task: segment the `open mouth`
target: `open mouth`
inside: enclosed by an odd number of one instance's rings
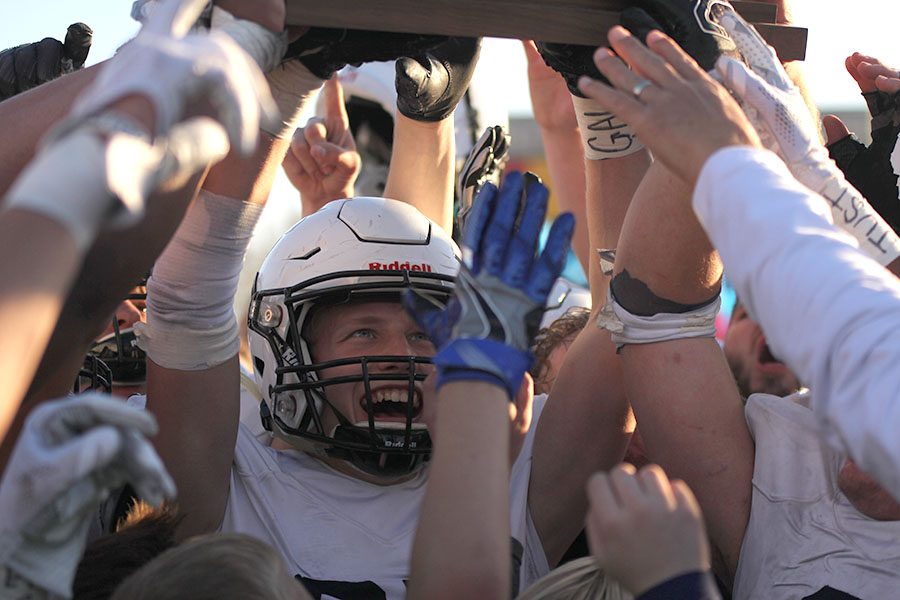
[[[406,422],[410,400],[412,403],[412,418],[418,417],[422,411],[422,399],[420,390],[415,389],[412,398],[410,399],[408,387],[401,388],[383,388],[372,391],[371,411],[375,421],[385,421]],[[360,405],[363,410],[363,414],[368,414],[368,404],[365,397],[360,400]]]
[[[772,352],[766,341],[765,337],[761,337],[757,346],[757,363],[763,367],[769,367],[780,368],[785,366],[783,362],[776,357]]]

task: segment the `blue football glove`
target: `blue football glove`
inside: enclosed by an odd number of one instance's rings
[[[503,386],[511,400],[515,398],[525,372],[531,365],[534,358],[530,348],[538,329],[547,298],[564,265],[574,227],[574,217],[568,213],[559,216],[553,224],[543,251],[537,255],[539,237],[547,209],[548,189],[533,175],[511,172],[499,190],[491,184],[485,186],[475,200],[463,236],[463,260],[453,296],[444,309],[435,308],[432,302],[410,290],[405,297],[406,309],[428,333],[439,350],[433,360],[437,368],[437,387],[449,382],[479,380]]]

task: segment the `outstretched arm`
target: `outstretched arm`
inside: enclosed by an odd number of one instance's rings
[[[592,254],[589,269],[593,308],[590,320],[569,349],[537,427],[529,493],[529,508],[551,567],[556,564],[583,527],[586,508],[585,484],[592,473],[610,468],[622,460],[629,435],[628,409],[621,378],[621,365],[608,333],[597,327],[597,321],[606,302],[608,279],[602,272],[597,250],[617,247],[622,224],[628,205],[649,164],[648,154],[632,136],[626,124],[603,107],[579,96],[577,107],[582,148],[588,158],[584,163],[586,187],[586,223]],[[583,64],[590,61],[590,51],[579,47],[541,45],[541,50],[546,60],[563,73],[571,92],[579,75],[586,72]]]
[[[685,480],[698,497],[718,559],[720,577],[728,582],[734,575],[749,514],[754,452],[738,391],[718,344],[713,340],[715,309],[721,271],[719,260],[695,217],[685,208],[696,173],[707,157],[703,153],[718,143],[759,143],[755,135],[716,130],[713,116],[720,107],[746,121],[733,99],[679,49],[670,67],[621,28],[613,28],[608,37],[617,54],[629,62],[632,71],[605,49],[597,50],[597,67],[618,89],[633,90],[642,77],[653,83],[638,95],[614,91],[599,82],[583,82],[581,89],[618,110],[638,131],[652,137],[650,105],[657,111],[678,92],[698,103],[707,112],[680,113],[680,105],[672,105],[672,119],[684,119],[684,126],[711,131],[699,141],[666,139],[672,145],[654,154],[679,171],[680,178],[655,164],[628,212],[616,264],[616,275],[612,287],[617,299],[616,314],[622,327],[616,339],[624,345],[622,352],[628,396],[631,400],[649,456],[674,476]],[[661,36],[657,31],[646,39],[653,49],[659,47]],[[667,50],[676,47],[668,40]]]
[[[547,207],[547,190],[539,183],[518,173],[510,173],[499,191],[489,183],[478,196],[463,235],[464,259],[453,296],[444,311],[435,310],[428,301],[411,295],[407,300],[408,308],[439,349],[434,358],[438,399],[433,461],[413,550],[410,598],[446,597],[509,598],[511,589],[509,474],[519,449],[517,443],[510,446],[511,432],[520,442],[529,427],[533,382],[524,374],[534,358],[529,350],[539,323],[539,314],[562,268],[574,225],[571,214],[562,215],[551,229],[545,249],[536,256],[539,235]]]

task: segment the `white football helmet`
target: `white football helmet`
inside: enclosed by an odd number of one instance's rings
[[[264,427],[301,450],[343,459],[368,474],[394,476],[414,472],[428,460],[432,443],[423,425],[413,422],[415,385],[426,377],[420,365],[430,363],[430,356],[366,356],[318,363],[312,355],[308,329],[313,308],[356,299],[388,298],[399,302],[401,293],[412,288],[442,304],[452,291],[459,263],[459,249],[446,233],[409,204],[384,198],[359,197],[334,201],[298,222],[274,245],[257,274],[249,311],[249,337],[256,381],[263,398],[260,408]],[[409,386],[405,426],[396,422],[379,424],[369,384],[375,381],[400,381]],[[328,401],[328,386],[351,382],[364,382],[368,423],[353,423]],[[360,364],[359,376],[320,378],[319,369],[348,364]],[[324,431],[322,415],[330,409],[340,424],[332,431]],[[407,364],[407,369],[378,369],[378,363]]]

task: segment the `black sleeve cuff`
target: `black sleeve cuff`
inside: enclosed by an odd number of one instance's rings
[[[634,600],[722,600],[710,571],[701,572],[697,571],[680,575],[665,581],[641,594]]]

